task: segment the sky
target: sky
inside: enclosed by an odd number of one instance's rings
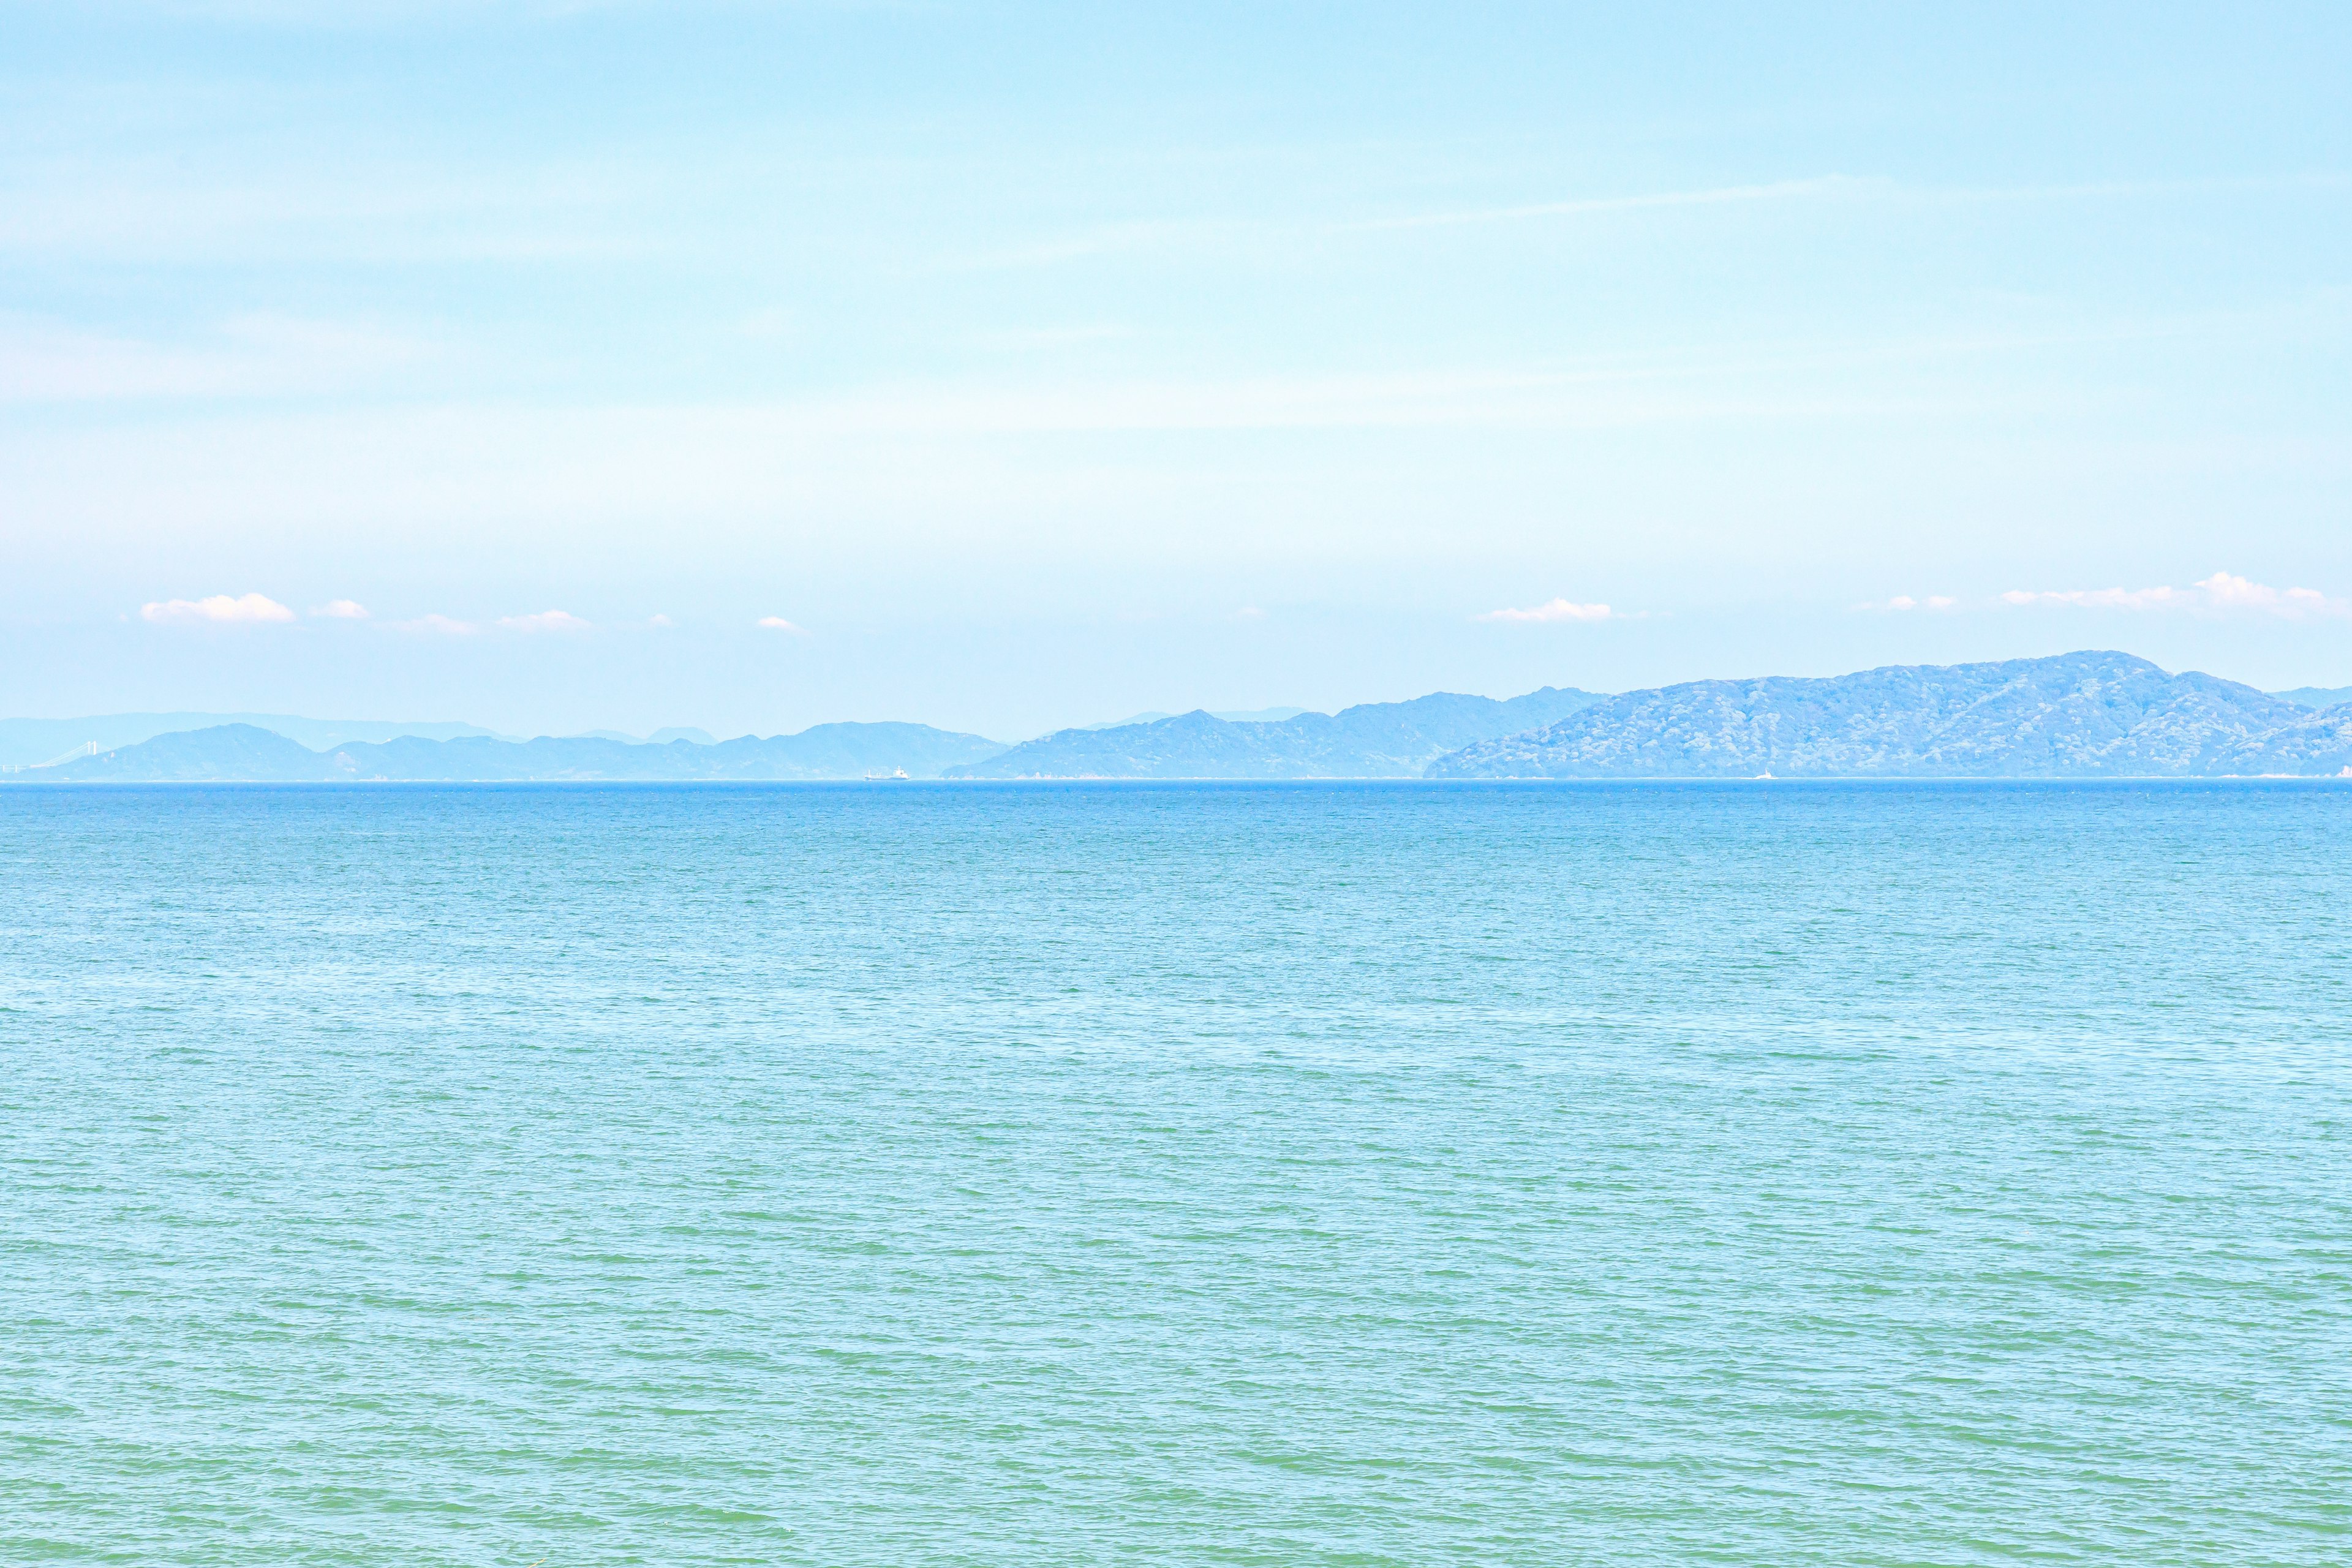
[[[686,725],[765,735],[835,720],[910,719],[1007,739],[1131,713],[1587,688],[2116,648],[2267,687],[2352,685],[2352,8],[2330,5],[1569,5],[434,3],[0,4],[0,714],[210,710],[477,722],[520,733]]]

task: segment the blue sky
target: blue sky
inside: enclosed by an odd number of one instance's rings
[[[2115,647],[2268,686],[2352,683],[2352,16],[2341,6],[1705,7],[831,5],[252,4],[0,7],[0,710],[17,715],[192,708],[470,720],[516,731],[685,724],[765,733],[832,719],[912,718],[1005,737],[1149,709],[1330,706],[1444,689],[1503,693]]]

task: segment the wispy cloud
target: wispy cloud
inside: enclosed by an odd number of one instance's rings
[[[1542,605],[1527,608],[1502,608],[1480,615],[1476,618],[1484,622],[1505,623],[1592,622],[1625,618],[1606,604],[1572,602],[1564,598],[1556,598]]]
[[[739,332],[744,337],[759,340],[776,340],[793,336],[799,323],[792,312],[777,306],[753,310],[742,316],[737,323]]]
[[[311,608],[307,614],[315,618],[349,619],[369,619],[371,614],[364,605],[352,599],[339,598]]]
[[[1110,322],[992,330],[972,333],[969,340],[973,347],[988,351],[1021,353],[1131,340],[1138,335],[1130,326]]]
[[[0,403],[64,404],[149,399],[246,397],[320,393],[367,385],[434,356],[433,345],[362,323],[317,321],[274,314],[248,314],[230,318],[204,331],[168,341],[113,335],[38,318],[0,313]]]
[[[592,623],[559,609],[551,609],[539,613],[500,617],[497,624],[503,628],[529,633],[550,632],[579,632],[592,629]]]
[[[287,623],[296,619],[293,610],[257,592],[238,596],[217,595],[196,600],[179,599],[145,603],[141,609],[142,618],[155,624],[247,623]]]
[[[152,7],[175,19],[193,17],[243,26],[265,26],[314,33],[377,31],[413,26],[440,26],[474,13],[534,21],[561,21],[600,10],[627,10],[625,0],[496,0],[488,4],[460,0],[353,0],[330,7],[299,3],[295,0],[172,0],[169,4]]]
[[[2352,179],[2332,171],[2207,179],[1979,186],[1908,184],[1893,177],[1834,173],[1742,184],[1567,197],[1361,217],[1268,218],[1211,216],[1129,220],[1010,245],[950,260],[950,268],[1045,267],[1118,253],[1274,241],[1297,242],[1339,235],[1366,235],[1468,226],[1611,216],[1675,209],[1732,208],[1772,204],[1855,203],[1929,206],[2158,198],[2239,193],[2343,190]]]
[[[1131,221],[1105,225],[952,258],[944,264],[949,270],[1055,266],[1114,254],[1200,246],[1308,240],[1324,237],[1633,213],[1645,210],[1715,206],[1808,199],[1889,195],[1901,188],[1892,180],[1833,174],[1751,184],[1559,199],[1357,218],[1273,219],[1208,216]]]
[[[415,618],[388,624],[395,630],[418,634],[457,637],[472,636],[479,629],[472,623],[434,613]]]
[[[1943,612],[1957,608],[1958,601],[1955,597],[1944,595],[1931,595],[1917,597],[1906,595],[1897,595],[1886,600],[1870,602],[1855,606],[1859,610],[1898,613],[1918,611]]]
[[[804,628],[781,616],[770,616],[760,618],[755,625],[761,628],[804,636],[808,635]]]
[[[1759,184],[1559,199],[1356,218],[1274,219],[1204,216],[1119,222],[956,258],[943,264],[950,269],[982,269],[1052,266],[1114,254],[1211,245],[1308,241],[1327,237],[1633,213],[1645,210],[1719,206],[1796,200],[1887,196],[1902,189],[1891,179],[1832,174]]]
[[[2120,181],[2008,186],[1911,185],[1889,177],[1828,174],[1756,184],[1517,204],[1367,220],[1332,226],[1339,229],[1364,231],[1616,214],[1664,208],[1721,206],[1790,201],[1840,200],[1938,205],[2122,199],[2256,191],[2339,190],[2352,180],[2335,173],[2301,174],[2168,181]]]
[[[19,157],[4,169],[10,200],[0,205],[0,254],[185,265],[276,259],[278,264],[515,260],[643,255],[669,237],[630,222],[665,184],[645,171],[570,162],[425,174],[397,160],[362,166],[295,155],[258,164],[220,155],[195,129],[215,96],[201,90],[179,99],[152,78],[135,100],[144,110],[163,99],[152,135],[172,135],[165,126],[185,125],[181,155],[168,160]],[[58,116],[104,116],[107,106],[134,102],[75,80],[52,100]],[[257,83],[240,83],[239,102],[263,96]]]
[[[953,271],[1005,269],[1053,266],[1113,254],[1196,245],[1207,240],[1251,235],[1272,226],[1249,222],[1213,218],[1118,223],[945,258],[934,266],[937,270]],[[1283,225],[1286,231],[1299,226]]]
[[[1518,204],[1364,220],[1331,226],[1340,231],[1366,232],[1622,213],[1649,209],[1738,205],[1822,197],[1886,195],[1898,187],[1885,179],[1829,175],[1760,184]]]
[[[2161,585],[2135,589],[2011,590],[2000,595],[2001,602],[2014,606],[2045,606],[2137,611],[2178,610],[2199,614],[2250,612],[2291,618],[2352,614],[2352,602],[2332,598],[2315,590],[2301,587],[2276,588],[2224,572],[2219,572],[2185,588]]]

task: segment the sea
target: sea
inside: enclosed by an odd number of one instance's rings
[[[0,1562],[148,1564],[2339,1564],[2352,1560],[2352,787],[2327,783],[14,787],[0,791]]]

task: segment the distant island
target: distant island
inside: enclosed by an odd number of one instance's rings
[[[2048,658],[1950,666],[1894,666],[1837,678],[1701,681],[1620,695],[1538,730],[1470,745],[1434,762],[1425,773],[1432,778],[1822,778],[2211,776],[2336,774],[2352,765],[2352,705],[2316,710],[2202,673],[2170,674],[2147,660],[2116,652],[2081,652]]]
[[[1452,693],[1272,719],[1194,712],[1103,727],[1066,729],[1017,745],[912,723],[833,723],[782,736],[710,742],[698,731],[666,731],[663,744],[605,735],[510,739],[457,723],[411,726],[259,718],[155,732],[159,714],[89,721],[2,721],[21,753],[64,742],[46,761],[0,764],[0,783],[737,782],[883,779],[1013,780],[1611,779],[2352,776],[2352,689],[2272,693],[2193,671],[2176,675],[2126,653],[2081,652],[2047,658],[1949,666],[1895,666],[1832,678],[1699,681],[1611,696],[1552,687],[1506,700]],[[133,730],[145,739],[106,742]]]

